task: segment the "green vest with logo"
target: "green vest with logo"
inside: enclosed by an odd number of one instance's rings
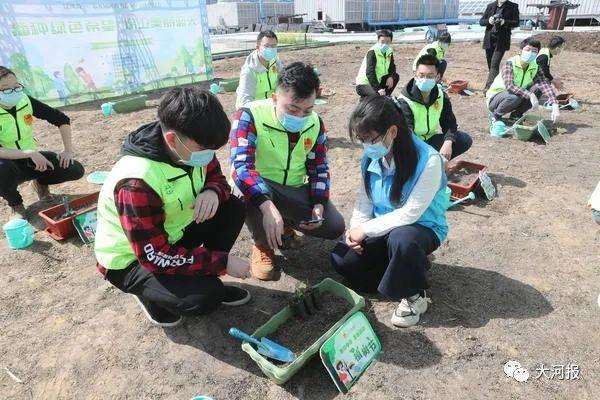
[[[417,64],[418,59],[422,56],[426,54],[428,54],[428,50],[430,49],[434,49],[436,53],[436,58],[440,61],[444,59],[445,53],[445,49],[442,48],[439,41],[433,41],[435,42],[429,44],[422,48],[420,52],[418,54],[413,63],[413,71],[416,70]]]
[[[253,72],[256,80],[256,87],[255,100],[269,99],[275,90],[277,86],[278,79],[277,58],[267,67],[265,72],[259,73],[255,71]]]
[[[97,214],[97,228],[95,238],[95,254],[99,264],[106,268],[115,270],[124,269],[137,260],[121,225],[114,198],[114,191],[117,184],[124,179],[140,179],[150,186],[161,198],[165,215],[164,228],[168,236],[168,243],[173,244],[182,238],[184,230],[194,220],[192,207],[205,182],[205,168],[194,168],[188,173],[183,169],[175,167],[169,164],[140,157],[125,155],[115,165],[103,185],[99,196]],[[182,264],[185,260],[177,258],[168,259],[163,257],[160,265],[165,267]],[[149,248],[145,250],[149,260],[160,256],[157,249]]]
[[[534,61],[529,64],[527,70],[523,70],[521,64],[520,55],[517,55],[506,61],[512,63],[513,75],[513,84],[527,90],[533,86],[534,79],[538,71],[538,64]],[[494,80],[491,86],[486,93],[486,99],[488,104],[495,95],[506,90],[501,72]]]
[[[440,123],[440,119],[443,108],[443,99],[444,93],[442,87],[438,85],[438,93],[435,101],[430,107],[410,99],[402,94],[399,97],[403,99],[409,106],[412,112],[414,121],[414,132],[418,137],[424,141],[426,141],[435,135],[439,133]]]
[[[375,70],[377,81],[381,82],[382,78],[389,73],[389,69],[393,52],[391,46],[386,53],[382,53],[380,49],[378,44],[373,45],[369,51],[373,50],[376,57],[376,63]],[[370,85],[366,74],[367,60],[367,56],[364,57],[357,76],[355,82],[358,85]]]
[[[37,146],[33,134],[33,109],[29,97],[24,94],[16,106],[16,119],[6,110],[0,107],[0,147],[7,149],[37,150]]]
[[[299,140],[292,149],[290,144],[288,133],[276,117],[274,105],[271,98],[250,103],[248,107],[252,115],[257,133],[255,159],[255,167],[262,177],[283,185],[294,187],[299,187],[306,183],[307,172],[306,167],[307,156],[314,146],[320,131],[320,122],[318,116],[314,111],[309,117],[305,125],[300,132]]]

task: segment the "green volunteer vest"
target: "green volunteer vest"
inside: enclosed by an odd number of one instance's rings
[[[533,84],[534,79],[538,71],[538,66],[535,61],[531,62],[526,70],[524,71],[521,65],[520,59],[520,55],[516,55],[507,61],[512,63],[513,75],[513,83],[514,85],[528,90]],[[486,93],[486,99],[488,104],[495,95],[506,90],[501,72],[494,80],[491,86]]]
[[[376,44],[370,48],[369,51],[373,50],[375,54],[376,58],[376,65],[375,70],[377,81],[381,82],[382,77],[388,74],[392,56],[393,52],[391,46],[385,54],[380,51],[377,44]],[[366,74],[367,58],[366,54],[363,60],[355,81],[357,85],[370,85]]]
[[[99,197],[97,212],[97,229],[95,239],[95,254],[99,264],[108,269],[120,270],[127,267],[137,259],[135,255],[121,225],[114,200],[114,190],[118,182],[124,179],[134,178],[143,180],[147,184],[159,195],[162,201],[165,214],[164,228],[168,236],[168,242],[172,244],[181,239],[185,228],[193,221],[193,205],[198,194],[204,186],[205,178],[205,168],[193,168],[190,173],[166,163],[151,160],[143,157],[123,156],[114,166],[102,187]],[[162,258],[157,265],[165,267],[185,263],[182,258]],[[157,250],[150,247],[146,251],[149,260],[161,256]]]
[[[0,147],[8,149],[33,150],[37,150],[37,145],[33,136],[33,110],[28,96],[24,94],[22,98],[16,106],[16,119],[6,110],[0,107]]]
[[[262,177],[281,184],[293,187],[299,187],[305,184],[307,172],[305,164],[307,160],[307,156],[314,146],[320,131],[320,122],[317,114],[313,112],[300,133],[299,140],[294,147],[290,148],[288,133],[276,117],[273,103],[271,99],[252,102],[248,106],[253,118],[257,134],[255,160],[255,167]]]
[[[401,93],[399,97],[406,101],[412,111],[414,122],[414,133],[421,139],[425,141],[439,133],[440,123],[440,119],[443,107],[443,97],[444,93],[442,87],[438,84],[438,94],[434,103],[428,107],[422,104],[412,100]]]
[[[420,52],[418,54],[413,63],[413,71],[416,70],[417,64],[418,59],[422,56],[426,54],[429,49],[434,49],[436,52],[436,58],[441,61],[443,58],[444,60],[445,53],[445,49],[443,49],[440,45],[439,41],[433,41],[435,42],[429,44],[422,48]]]
[[[278,77],[277,60],[276,58],[269,66],[266,71],[261,73],[253,72],[256,80],[256,87],[255,100],[260,100],[270,98],[272,93],[274,92],[277,86]]]

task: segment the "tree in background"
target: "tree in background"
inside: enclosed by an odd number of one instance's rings
[[[53,80],[50,78],[42,68],[34,65],[31,69],[31,75],[33,76],[34,86],[31,91],[36,94],[33,96],[43,99],[47,99],[55,88]]]
[[[15,53],[10,56],[10,65],[11,69],[15,72],[19,81],[25,88],[26,93],[35,96],[35,84],[31,70],[31,67],[27,59],[23,54],[19,53]]]

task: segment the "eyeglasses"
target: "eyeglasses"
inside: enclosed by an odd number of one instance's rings
[[[1,93],[8,95],[14,93],[21,93],[24,89],[25,88],[21,85],[18,86],[14,88],[11,88],[0,90]]]

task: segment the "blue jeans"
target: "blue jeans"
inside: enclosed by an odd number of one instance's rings
[[[469,134],[461,131],[457,131],[455,135],[455,140],[452,146],[452,158],[454,158],[461,154],[465,152],[471,147],[472,143],[472,139]],[[440,150],[444,142],[444,134],[437,134],[432,137],[425,142],[438,151]]]

